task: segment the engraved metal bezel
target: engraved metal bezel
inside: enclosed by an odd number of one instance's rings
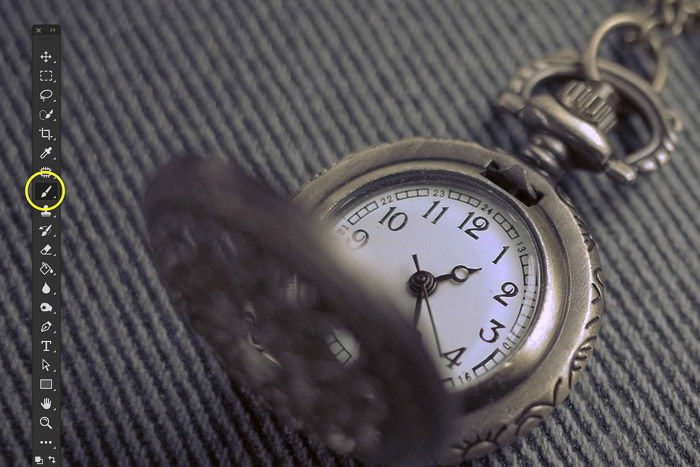
[[[603,293],[597,249],[584,224],[571,205],[546,178],[511,155],[487,149],[475,143],[439,139],[415,138],[370,148],[348,156],[305,185],[295,197],[294,202],[303,209],[323,219],[356,194],[387,178],[420,172],[427,175],[440,173],[472,179],[509,199],[527,224],[539,247],[541,288],[536,319],[524,341],[505,360],[483,377],[453,393],[461,408],[458,427],[448,450],[435,461],[442,463],[456,462],[480,456],[508,443],[530,431],[564,399],[586,365],[598,332],[603,305]],[[541,196],[536,204],[527,206],[500,186],[482,175],[493,162],[500,168],[518,167],[524,171],[523,180]]]

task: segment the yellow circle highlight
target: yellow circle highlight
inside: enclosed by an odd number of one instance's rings
[[[63,181],[60,176],[53,172],[49,171],[39,171],[30,176],[25,185],[25,196],[29,204],[34,208],[41,211],[50,211],[56,208],[63,202],[65,195],[65,185]],[[52,176],[56,178],[60,184],[61,188],[61,195],[57,203],[51,206],[47,207],[41,207],[35,204],[31,199],[29,192],[29,187],[33,179],[40,175],[44,175],[45,174]]]

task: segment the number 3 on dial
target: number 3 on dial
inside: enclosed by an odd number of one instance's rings
[[[479,333],[480,338],[485,342],[489,343],[493,343],[498,339],[499,335],[498,330],[506,327],[496,319],[491,319],[490,321],[493,325],[490,329],[492,335],[486,339],[484,330],[482,327]]]

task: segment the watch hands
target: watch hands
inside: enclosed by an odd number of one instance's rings
[[[413,254],[412,257],[416,270],[409,279],[408,286],[411,292],[417,297],[413,317],[413,326],[417,328],[421,314],[423,300],[425,302],[428,312],[438,351],[443,356],[438,334],[430,302],[428,297],[436,290],[439,282],[448,280],[452,280],[459,283],[465,282],[472,274],[481,270],[481,268],[469,268],[463,265],[458,265],[453,268],[450,273],[441,275],[436,277],[430,272],[421,270],[417,254]]]
[[[421,312],[423,295],[421,293],[417,298],[415,306],[414,314],[413,319],[413,327],[417,327]]]
[[[427,308],[438,351],[441,356],[442,352],[440,342],[428,296],[429,296],[427,284],[436,285],[432,275],[426,271],[422,271],[420,268],[417,254],[413,254],[412,257],[416,267],[416,271],[409,281],[409,287],[415,292],[417,287],[419,287],[418,294],[414,316],[414,326],[417,325],[420,314],[422,301],[424,300]],[[435,288],[431,287],[433,292]]]
[[[423,287],[423,294],[426,305],[428,312],[435,339],[439,355],[443,355],[441,348],[439,336],[436,327],[432,311],[428,297],[427,290],[424,284]]]
[[[423,296],[422,290],[419,290],[417,294],[417,298],[415,306],[413,321],[413,326],[417,327],[421,312]],[[412,257],[417,270],[417,274],[420,274],[420,268],[417,255],[415,253]],[[409,288],[416,293],[415,288],[411,282],[415,274],[409,280]]]
[[[481,270],[483,268],[469,268],[463,265],[459,265],[454,267],[450,273],[441,275],[434,278],[438,282],[451,279],[457,282],[461,283],[466,281],[470,276],[472,274]]]

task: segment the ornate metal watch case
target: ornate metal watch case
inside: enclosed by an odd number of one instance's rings
[[[516,205],[537,239],[541,253],[541,294],[536,321],[530,329],[529,335],[498,369],[451,395],[458,399],[458,425],[447,448],[438,458],[438,462],[454,462],[480,456],[512,441],[517,437],[531,430],[566,397],[588,362],[599,328],[603,306],[603,289],[600,266],[596,246],[585,225],[572,206],[547,178],[510,155],[487,149],[477,144],[458,141],[417,138],[371,148],[346,157],[304,187],[294,200],[299,206],[321,218],[329,218],[337,208],[354,197],[359,190],[380,182],[388,177],[416,176],[453,177],[468,179],[498,192]]]

